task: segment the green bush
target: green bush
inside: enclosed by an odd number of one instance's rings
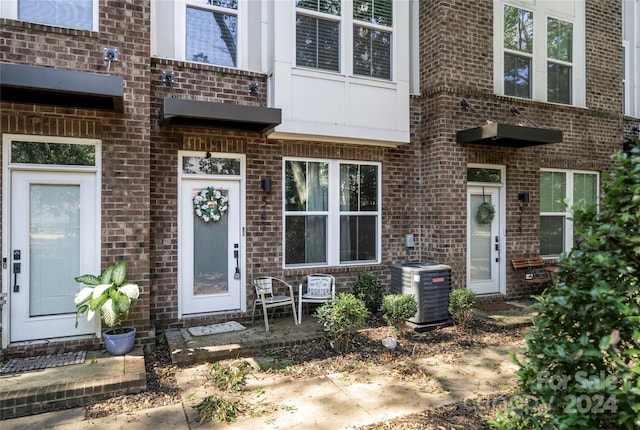
[[[349,350],[353,335],[356,330],[365,326],[369,315],[369,312],[364,302],[352,294],[346,293],[339,293],[333,303],[329,302],[323,304],[316,310],[315,315],[319,322],[324,326],[324,330],[328,333],[332,347],[337,351],[341,353]]]
[[[218,362],[211,363],[209,370],[209,374],[217,389],[228,391],[239,391],[244,383],[245,373],[252,369],[248,361],[243,360],[241,361],[236,361],[223,365]]]
[[[629,155],[618,153],[613,158],[620,163],[614,175],[605,176],[599,213],[594,206],[573,210],[575,241],[573,250],[561,258],[556,284],[538,297],[537,312],[521,361],[514,358],[518,365],[519,385],[516,399],[506,411],[498,416],[493,424],[503,429],[640,429],[640,290],[638,280],[640,272],[640,150],[636,146]]]
[[[400,332],[406,320],[412,317],[416,314],[418,309],[416,301],[412,295],[392,294],[383,297],[381,309],[384,320],[392,326],[397,336]]]
[[[197,410],[199,423],[202,424],[208,421],[231,422],[236,420],[239,415],[244,411],[239,401],[229,401],[215,394],[206,397],[200,402],[192,407]]]
[[[362,300],[371,314],[374,314],[378,312],[382,303],[383,293],[383,288],[380,282],[378,275],[364,270],[360,270],[355,281],[352,285],[352,291],[354,295]]]
[[[450,292],[448,310],[451,315],[454,322],[458,327],[459,329],[463,330],[467,328],[473,318],[473,307],[475,306],[476,300],[475,294],[471,291],[466,289],[457,289]]]

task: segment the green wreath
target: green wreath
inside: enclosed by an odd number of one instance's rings
[[[493,205],[489,202],[483,202],[478,208],[476,215],[476,219],[477,223],[481,225],[485,225],[489,224],[493,221],[495,214],[495,209]]]
[[[226,196],[222,194],[220,190],[215,189],[211,187],[202,190],[193,197],[193,205],[195,214],[207,223],[211,221],[219,221],[228,208],[228,201]]]

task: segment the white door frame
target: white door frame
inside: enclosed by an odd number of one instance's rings
[[[240,175],[212,175],[197,173],[185,174],[182,169],[182,163],[183,157],[188,156],[203,157],[203,152],[185,151],[178,151],[178,158],[178,233],[178,315],[179,319],[187,318],[205,314],[228,313],[224,311],[218,311],[198,313],[187,313],[185,307],[186,296],[182,279],[182,273],[186,268],[187,263],[180,249],[183,243],[184,227],[183,217],[187,216],[191,217],[194,212],[183,210],[183,181],[234,182],[238,184],[240,206],[239,221],[240,235],[239,239],[240,245],[239,255],[240,281],[240,308],[228,311],[239,312],[246,312],[247,306],[247,285],[251,282],[247,280],[246,261],[246,194],[246,158],[244,154],[219,153],[206,153],[213,158],[221,158],[240,159]]]
[[[87,249],[82,252],[86,254],[81,272],[86,273],[98,273],[100,269],[101,240],[100,235],[101,209],[101,141],[96,139],[88,139],[68,138],[52,136],[40,136],[9,134],[4,134],[2,139],[3,147],[3,163],[2,170],[3,176],[2,195],[2,292],[7,293],[7,303],[3,306],[2,317],[2,349],[16,342],[11,339],[11,312],[15,311],[12,307],[13,258],[12,253],[12,222],[11,218],[12,178],[13,172],[31,172],[35,175],[47,174],[54,178],[56,174],[73,173],[83,172],[95,175],[95,190],[96,206],[93,212],[95,227],[95,236],[90,241],[94,243],[93,249]],[[13,141],[37,142],[73,144],[86,144],[95,146],[95,166],[67,166],[11,163],[11,145]],[[82,323],[83,329],[79,326],[78,332],[83,334],[77,335],[73,332],[60,336],[36,334],[29,340],[23,339],[19,342],[24,342],[56,338],[63,339],[92,336],[100,336],[100,322],[95,320],[88,324]],[[22,269],[28,269],[23,263]],[[60,318],[52,316],[53,320]],[[29,255],[25,251],[25,258]]]
[[[498,288],[496,292],[491,294],[499,294],[506,295],[506,271],[507,267],[506,256],[506,183],[506,167],[502,165],[469,164],[468,167],[473,168],[481,168],[496,169],[501,171],[501,183],[481,182],[468,182],[466,196],[468,209],[469,207],[469,193],[471,189],[481,189],[484,187],[485,191],[496,190],[498,194],[497,210],[495,216],[495,218],[498,223],[497,229],[498,233],[498,246],[497,257],[499,261],[497,277],[498,277]],[[472,290],[470,280],[470,270],[471,266],[470,257],[470,217],[472,216],[467,208],[467,242],[466,260],[467,264],[466,277],[467,288]],[[492,239],[492,248],[496,245],[494,237]],[[495,252],[492,258],[496,258]]]

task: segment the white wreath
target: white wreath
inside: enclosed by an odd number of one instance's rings
[[[228,201],[226,196],[222,194],[220,190],[209,187],[202,190],[194,196],[193,201],[194,211],[197,216],[207,223],[211,221],[219,221],[228,209]]]

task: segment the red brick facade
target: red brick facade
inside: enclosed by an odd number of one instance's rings
[[[97,138],[102,140],[102,267],[120,260],[128,261],[129,279],[140,284],[142,293],[129,318],[139,329],[138,343],[152,342],[154,331],[249,317],[254,292],[247,287],[248,314],[221,314],[182,319],[178,318],[178,151],[219,152],[246,155],[246,279],[267,274],[295,281],[312,270],[283,269],[282,230],[282,194],[283,156],[381,162],[382,170],[382,260],[380,265],[325,268],[337,277],[338,291],[347,291],[358,270],[365,269],[378,273],[387,288],[391,263],[432,260],[451,265],[453,287],[465,289],[467,252],[467,167],[470,163],[506,165],[506,259],[539,253],[539,173],[541,168],[579,169],[602,172],[611,170],[610,153],[622,148],[623,133],[638,121],[621,116],[621,16],[620,2],[586,1],[586,109],[496,96],[493,87],[493,10],[483,0],[420,1],[420,94],[411,97],[411,143],[395,148],[310,141],[269,140],[262,132],[158,125],[158,118],[163,96],[258,106],[265,102],[247,91],[250,82],[266,89],[268,76],[257,73],[150,57],[150,1],[127,0],[118,2],[101,1],[99,32],[69,30],[0,19],[0,62],[26,64],[104,74],[103,47],[118,46],[121,60],[112,65],[112,73],[125,78],[125,113],[2,102],[1,133]],[[508,111],[515,104],[546,128],[563,130],[563,143],[522,148],[456,144],[456,132],[484,123],[475,113],[460,108],[460,99],[466,99],[488,119],[513,124],[519,122]],[[507,296],[523,295],[511,269],[507,268]],[[28,347],[29,352],[87,346],[85,342],[67,342],[48,347]],[[274,187],[264,207],[260,178],[271,177]],[[516,197],[519,191],[530,191],[532,201],[524,208],[520,225],[520,205]],[[161,80],[162,71],[174,71],[175,83],[171,86]],[[405,248],[405,234],[415,234],[415,248]],[[8,354],[26,353],[25,347],[9,347]]]

